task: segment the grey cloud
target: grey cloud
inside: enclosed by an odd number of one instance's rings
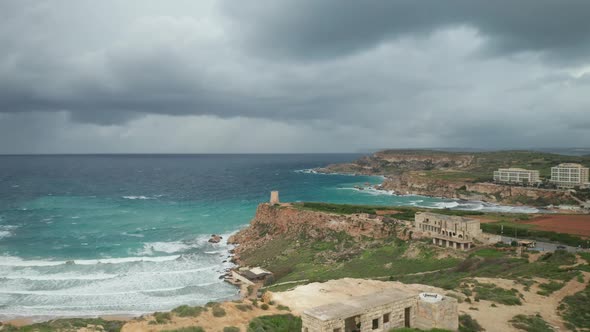
[[[442,1],[434,0],[384,0],[366,1],[344,0],[268,0],[241,2],[225,0],[223,9],[238,22],[236,32],[244,32],[247,42],[256,44],[254,51],[286,57],[307,58],[325,58],[359,52],[385,41],[406,36],[430,33],[441,27],[468,25],[476,29],[488,40],[487,51],[500,54],[526,51],[541,52],[556,60],[582,60],[590,52],[590,21],[588,17],[590,2],[583,0],[560,1],[544,0],[529,0],[513,1],[509,0],[487,1],[459,0]]]
[[[146,151],[152,148],[165,152],[161,141],[185,153],[191,148],[185,142],[215,140],[214,149],[236,152],[235,146],[253,153],[257,143],[261,152],[279,148],[285,151],[343,151],[376,147],[479,146],[501,146],[550,141],[540,128],[551,127],[551,138],[562,144],[590,140],[582,120],[589,107],[587,53],[590,22],[586,20],[587,2],[573,1],[558,5],[548,0],[511,2],[505,1],[484,2],[463,0],[435,1],[264,0],[243,2],[214,0],[168,2],[154,1],[49,1],[9,0],[0,2],[0,114],[2,142],[17,141],[22,151],[77,151],[94,144],[97,151]],[[240,143],[249,136],[235,133],[244,129],[258,134],[255,144]],[[286,134],[285,146],[273,141],[280,134]],[[201,144],[194,148],[205,152],[209,145]],[[174,133],[174,126],[183,127],[182,135]],[[15,150],[6,142],[0,151]]]

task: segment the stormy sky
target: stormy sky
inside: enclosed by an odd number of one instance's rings
[[[258,0],[254,1],[204,0],[153,1],[149,0],[4,0],[0,2],[0,153],[113,153],[136,152],[201,153],[224,152],[349,152],[378,148],[463,147],[490,148],[510,148],[587,146],[590,141],[590,1],[584,0],[481,0]]]

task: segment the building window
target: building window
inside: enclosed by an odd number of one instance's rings
[[[379,319],[377,318],[375,319],[373,319],[372,322],[372,329],[374,330],[379,328]]]
[[[332,332],[341,332],[341,328],[336,328],[332,330],[334,331]]]
[[[390,320],[390,313],[386,313],[388,314],[384,314],[383,317],[383,322],[384,324],[389,322]]]

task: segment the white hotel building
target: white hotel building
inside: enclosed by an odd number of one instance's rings
[[[571,163],[563,163],[551,168],[551,177],[550,181],[555,184],[559,187],[563,188],[584,187],[589,187],[590,183],[588,183],[589,172],[589,168],[583,166],[579,164]]]
[[[535,184],[541,182],[540,179],[539,171],[535,170],[530,170],[519,168],[501,168],[497,171],[494,171],[493,178],[495,182],[506,183]]]

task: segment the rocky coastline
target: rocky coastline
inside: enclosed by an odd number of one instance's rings
[[[552,189],[498,184],[483,180],[461,177],[460,174],[470,174],[470,170],[477,166],[478,161],[474,155],[438,152],[434,152],[382,151],[352,162],[340,164],[334,164],[315,169],[314,172],[325,174],[340,174],[381,176],[385,179],[375,189],[394,192],[401,195],[416,195],[473,201],[479,201],[496,204],[516,206],[527,206],[544,207],[562,205],[578,205],[579,203],[569,191]]]

